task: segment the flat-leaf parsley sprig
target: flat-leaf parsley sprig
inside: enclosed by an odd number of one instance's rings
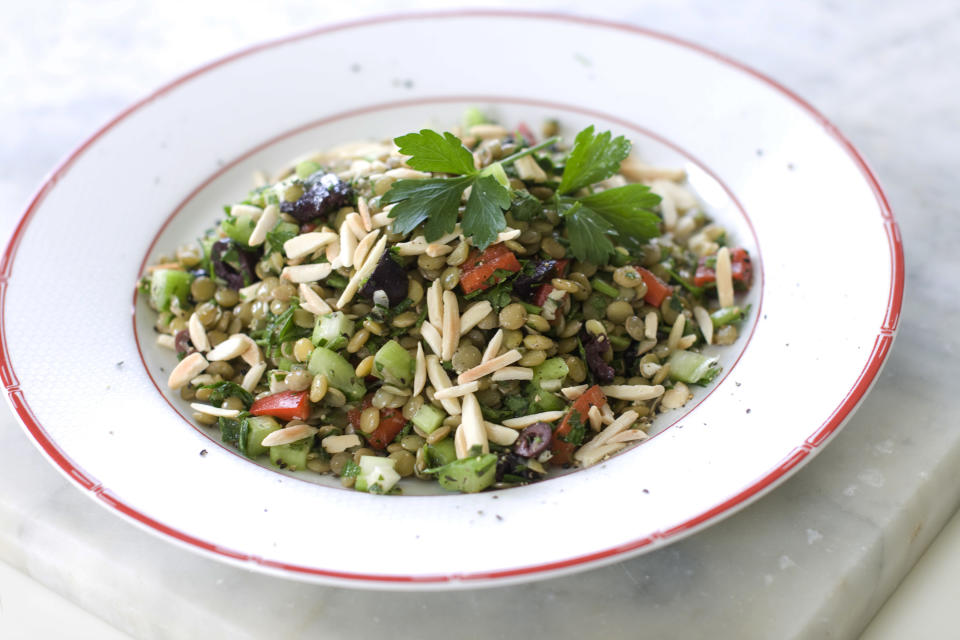
[[[462,193],[469,187],[473,187],[467,200],[461,226],[464,234],[477,247],[482,250],[489,246],[506,227],[503,211],[509,209],[512,199],[509,183],[503,168],[520,158],[555,144],[560,138],[555,137],[516,153],[481,170],[475,168],[471,152],[450,132],[440,134],[428,128],[416,133],[411,133],[394,139],[401,153],[410,157],[406,162],[411,168],[426,172],[450,174],[451,177],[416,180],[404,179],[396,181],[383,197],[383,203],[396,203],[389,215],[394,219],[393,232],[407,235],[425,221],[424,236],[429,243],[455,230]]]

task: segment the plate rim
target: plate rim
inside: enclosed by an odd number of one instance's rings
[[[254,44],[208,62],[169,81],[113,116],[55,166],[29,201],[0,259],[0,377],[10,406],[35,446],[74,484],[101,505],[146,530],[190,550],[235,564],[280,576],[368,588],[434,588],[491,586],[546,577],[610,563],[632,554],[674,542],[750,504],[790,476],[839,431],[869,391],[884,364],[898,329],[905,283],[903,248],[899,229],[887,199],[875,175],[854,145],[824,116],[800,96],[768,76],[725,55],[679,37],[627,23],[550,11],[491,9],[462,9],[379,14],[349,21],[331,23]],[[361,574],[288,564],[235,551],[185,533],[156,520],[125,503],[93,479],[58,447],[35,417],[20,388],[7,350],[5,302],[17,250],[31,219],[47,195],[78,158],[101,137],[133,113],[190,80],[220,66],[265,49],[337,31],[404,20],[474,17],[518,18],[562,22],[620,30],[638,36],[656,39],[699,53],[747,74],[790,100],[823,128],[825,133],[845,151],[874,194],[889,245],[891,273],[886,312],[870,353],[852,386],[827,419],[802,444],[743,489],[722,502],[672,528],[607,549],[547,563],[493,571],[424,576],[377,574]]]

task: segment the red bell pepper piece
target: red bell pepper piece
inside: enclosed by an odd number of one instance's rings
[[[554,432],[551,447],[552,455],[550,462],[558,466],[570,462],[573,452],[577,449],[577,445],[564,441],[561,436],[566,436],[572,429],[572,420],[577,419],[581,424],[588,425],[588,411],[593,406],[601,407],[606,404],[607,400],[605,395],[599,386],[593,385],[584,392],[573,404],[570,410]]]
[[[503,243],[491,245],[481,254],[478,250],[473,250],[461,267],[460,284],[465,294],[485,289],[496,284],[501,279],[494,275],[497,270],[516,272],[520,271],[522,267],[516,257]]]
[[[536,139],[534,135],[525,122],[520,122],[517,126],[517,131],[522,135],[525,140],[527,144],[532,146],[537,144]]]
[[[305,420],[309,417],[311,410],[309,399],[309,390],[298,392],[286,391],[273,394],[256,400],[250,408],[250,413],[255,416],[266,415],[289,421],[294,419]]]
[[[752,283],[753,270],[749,254],[744,248],[735,248],[730,251],[731,263],[731,274],[735,285],[741,285],[741,289],[749,289]],[[715,282],[716,278],[715,268],[708,265],[708,260],[715,260],[716,255],[700,257],[694,277],[694,285],[701,287]]]
[[[378,450],[384,450],[402,429],[406,423],[401,410],[385,408],[380,410],[379,427],[367,436],[368,445]],[[352,424],[355,429],[360,430],[361,416],[363,411],[371,406],[373,394],[368,394],[359,406],[347,412],[348,421]]]
[[[534,305],[542,307],[546,301],[549,294],[555,288],[549,283],[545,283],[538,288],[535,294],[533,302]],[[564,278],[570,263],[570,259],[561,259],[556,261],[553,271],[555,277]]]
[[[638,271],[647,287],[647,292],[644,297],[645,301],[654,306],[660,306],[664,299],[672,293],[672,288],[661,280],[650,271],[642,267],[634,267]]]

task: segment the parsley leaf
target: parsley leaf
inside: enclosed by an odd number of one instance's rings
[[[610,256],[616,250],[608,237],[614,228],[602,217],[587,209],[579,202],[575,202],[564,214],[571,250],[578,260],[597,265],[605,264]]]
[[[567,194],[605,179],[617,173],[621,163],[629,154],[632,143],[622,136],[612,139],[612,132],[606,131],[594,136],[593,124],[577,134],[574,146],[568,157],[557,193]]]
[[[543,210],[543,205],[540,200],[525,190],[514,190],[512,194],[513,199],[510,206],[510,212],[514,219],[521,221],[530,221],[541,214]]]
[[[426,241],[433,241],[446,233],[452,232],[456,225],[458,209],[462,193],[473,180],[472,176],[458,178],[433,178],[421,180],[398,180],[383,197],[383,203],[398,203],[389,214],[393,219],[393,232],[404,235],[408,234],[424,221],[428,220],[425,232]]]
[[[406,162],[410,167],[422,171],[463,175],[472,175],[477,173],[472,155],[469,150],[464,147],[460,140],[450,132],[446,132],[442,135],[430,129],[424,129],[417,133],[412,133],[398,137],[393,141],[398,145],[400,153],[412,157]]]
[[[506,189],[492,176],[481,176],[474,183],[466,205],[462,226],[463,231],[466,236],[472,237],[473,244],[482,251],[495,241],[500,231],[507,227],[503,212],[511,206],[510,192]]]
[[[578,199],[583,206],[602,217],[616,229],[623,244],[639,245],[659,235],[660,217],[651,209],[662,200],[646,186],[639,184],[631,184],[588,195]]]

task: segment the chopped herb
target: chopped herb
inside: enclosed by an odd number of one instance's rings
[[[222,381],[216,383],[205,385],[201,385],[199,388],[212,390],[207,402],[217,407],[221,407],[223,402],[229,397],[234,397],[238,398],[244,403],[245,409],[249,409],[254,400],[252,394],[239,385],[231,381]]]

